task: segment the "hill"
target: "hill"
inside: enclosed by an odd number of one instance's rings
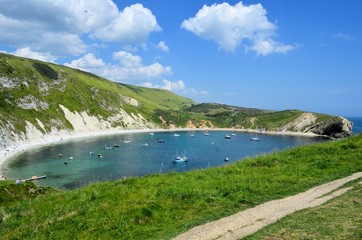
[[[79,189],[63,192],[40,187],[27,183],[16,184],[12,181],[0,181],[0,236],[5,239],[170,239],[195,226],[221,218],[275,199],[279,199],[299,193],[311,188],[361,171],[362,135],[357,135],[338,141],[331,141],[320,144],[306,146],[256,157],[220,167],[179,173],[160,174],[95,183]],[[337,239],[347,239],[335,237],[334,232],[353,232],[358,235],[362,208],[358,202],[349,205],[350,211],[356,212],[353,218],[342,224],[338,217],[329,235]],[[314,223],[320,224],[324,218],[331,218],[328,214],[323,217],[319,214]],[[344,207],[332,206],[331,211],[345,212]],[[311,224],[302,233],[313,232],[316,226]],[[282,231],[285,226],[281,225]]]
[[[50,63],[17,57],[0,52],[0,135],[2,139],[0,150],[8,147],[17,142],[40,138],[45,134],[70,134],[80,132],[116,129],[167,128],[189,127],[194,128],[217,127],[224,128],[255,129],[264,131],[299,132],[309,132],[332,137],[343,137],[351,134],[351,125],[349,121],[343,118],[314,113],[306,113],[298,110],[274,111],[238,107],[211,103],[197,104],[190,99],[179,96],[169,91],[158,89],[152,89],[113,82],[90,73]]]

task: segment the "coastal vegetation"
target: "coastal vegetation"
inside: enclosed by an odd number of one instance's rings
[[[3,239],[70,239],[169,239],[194,226],[226,216],[271,200],[285,197],[301,192],[318,185],[362,171],[362,134],[340,140],[305,146],[246,159],[226,166],[180,173],[156,174],[138,178],[134,177],[92,184],[76,190],[66,191],[51,191],[28,183],[19,185],[6,181],[0,183],[1,200],[0,205],[0,234]],[[343,239],[345,229],[360,223],[361,208],[359,198],[361,188],[356,185],[356,189],[349,193],[354,199],[346,211],[357,212],[351,215],[350,224],[341,224],[338,231],[330,228],[335,239]],[[276,225],[274,234],[285,234],[293,237],[288,228],[282,229]],[[345,212],[344,205],[340,202],[325,214],[335,211]],[[325,210],[313,209],[321,217],[311,220],[311,224],[321,220]],[[303,230],[311,234],[305,236],[316,236],[311,225],[307,226]],[[301,216],[312,218],[310,213]],[[361,234],[358,229],[351,234]],[[14,193],[20,191],[20,196]],[[263,238],[262,235],[255,239]]]
[[[113,82],[90,73],[54,64],[14,56],[0,52],[0,134],[5,141],[0,144],[0,150],[10,146],[16,142],[37,138],[45,134],[57,134],[61,131],[80,132],[92,129],[93,131],[109,129],[162,128],[182,128],[186,127],[199,128],[211,127],[249,129],[268,131],[310,132],[333,137],[344,137],[350,135],[350,128],[343,118],[317,113],[308,113],[298,110],[290,110],[278,111],[239,107],[213,103],[196,103],[192,100],[162,89],[154,89]]]

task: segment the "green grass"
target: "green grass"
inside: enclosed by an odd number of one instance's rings
[[[152,89],[116,83],[97,76],[93,74],[70,68],[40,61],[22,58],[0,53],[0,76],[17,83],[11,87],[0,87],[0,127],[5,125],[13,131],[18,133],[25,132],[25,121],[30,122],[37,127],[36,117],[43,123],[48,132],[54,125],[54,121],[57,121],[58,128],[65,129],[72,129],[72,127],[66,119],[62,110],[59,105],[63,105],[71,111],[86,112],[90,115],[95,116],[99,119],[107,120],[108,117],[117,115],[121,109],[125,111],[129,114],[140,114],[145,118],[150,121],[155,118],[154,112],[158,110],[171,111],[177,111],[181,109],[192,105],[194,102],[187,98],[179,96],[169,91],[158,89]],[[46,103],[49,107],[42,109],[24,109],[18,105],[20,101],[30,96],[39,102]],[[139,106],[133,106],[125,102],[124,97],[132,98],[138,101]],[[123,122],[120,120],[112,127],[125,127]]]
[[[268,226],[256,233],[245,238],[246,240],[267,239],[269,240],[274,239],[327,239],[343,240],[347,239],[352,240],[358,240],[362,239],[362,188],[361,179],[352,183],[346,184],[346,186],[353,186],[352,190],[341,196],[331,200],[324,205],[301,211],[288,216],[280,220],[276,223]]]
[[[127,239],[169,239],[181,233],[194,226],[232,214],[244,209],[249,208],[270,200],[281,198],[298,193],[317,185],[362,171],[362,134],[342,140],[309,146],[301,147],[248,159],[226,166],[182,173],[172,173],[164,175],[154,175],[137,178],[128,178],[110,182],[96,183],[77,190],[51,193],[21,200],[15,199],[8,205],[0,207],[0,216],[1,222],[0,235],[4,239]]]
[[[199,126],[208,121],[208,126],[213,126],[221,128],[255,128],[274,131],[296,119],[303,111],[296,110],[274,111],[239,107],[213,103],[207,103],[195,104],[192,100],[161,89],[153,89],[117,83],[105,79],[90,73],[50,63],[17,57],[0,52],[0,76],[17,83],[11,87],[0,87],[0,127],[14,133],[21,134],[25,132],[25,120],[31,123],[43,132],[50,132],[52,128],[61,129],[73,129],[72,125],[68,122],[60,106],[64,106],[72,112],[85,112],[89,115],[97,117],[101,121],[117,115],[121,109],[130,115],[141,115],[150,123],[167,128],[173,125],[180,127],[186,127],[190,119],[194,125]],[[47,108],[33,109],[23,109],[19,104],[22,100],[31,98],[39,102],[47,104]],[[317,123],[325,121],[327,126],[341,122],[341,119],[317,113]],[[126,124],[120,117],[118,121],[113,122],[113,127],[127,128]],[[137,100],[140,105],[134,106],[129,104],[125,101],[125,97]],[[36,118],[44,125],[45,131],[39,127]],[[161,117],[167,121],[167,125],[162,125]],[[329,134],[333,134],[336,128],[332,128]]]

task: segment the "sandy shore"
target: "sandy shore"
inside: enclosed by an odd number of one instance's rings
[[[268,132],[256,130],[246,129],[234,129],[212,128],[206,128],[202,129],[198,128],[178,128],[174,129],[144,129],[122,130],[113,129],[101,131],[86,132],[76,133],[68,132],[53,134],[45,135],[41,138],[26,141],[22,142],[18,142],[10,146],[3,150],[0,150],[0,175],[3,175],[1,168],[5,161],[14,156],[25,151],[36,148],[39,148],[50,145],[77,139],[93,137],[122,134],[144,132],[150,132],[173,131],[207,131],[205,130],[214,131],[228,131],[233,132],[254,133],[272,135],[288,135],[297,136],[314,137],[319,136],[311,133],[284,132]]]

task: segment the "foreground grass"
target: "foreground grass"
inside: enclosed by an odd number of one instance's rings
[[[229,215],[244,209],[249,208],[267,201],[295,194],[317,185],[362,171],[362,134],[338,141],[297,148],[249,159],[227,166],[182,173],[173,173],[165,175],[155,175],[138,178],[130,178],[111,182],[94,184],[81,189],[67,192],[56,192],[16,201],[10,204],[0,207],[0,235],[4,239],[27,239],[31,238],[44,239],[168,239],[194,226]]]
[[[265,228],[253,235],[245,238],[246,240],[266,239],[270,240],[275,239],[341,239],[357,240],[362,239],[362,188],[361,179],[349,185],[352,185],[353,189],[341,196],[331,200],[327,203],[321,206],[301,211],[293,214],[282,219],[276,223]]]

